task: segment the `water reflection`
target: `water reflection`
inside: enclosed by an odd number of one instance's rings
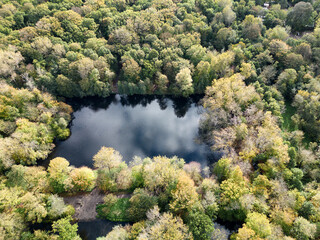
[[[107,235],[112,229],[114,226],[119,225],[124,225],[126,224],[117,223],[104,220],[96,219],[98,220],[86,222],[78,222],[78,233],[80,236],[82,240],[94,240],[99,237],[103,237]]]
[[[208,149],[205,145],[198,144],[193,140],[197,137],[198,129],[198,125],[202,108],[197,104],[202,96],[196,96],[192,98],[169,98],[154,96],[123,96],[115,95],[108,98],[88,98],[69,102],[74,108],[74,118],[71,125],[71,136],[66,141],[58,142],[55,151],[50,155],[50,159],[60,156],[69,160],[71,164],[78,167],[83,165],[92,166],[92,158],[102,146],[112,147],[119,151],[127,162],[131,160],[133,156],[147,157],[151,157],[159,155],[165,155],[169,157],[176,155],[186,160],[186,162],[195,161],[199,162],[203,165],[207,165]]]

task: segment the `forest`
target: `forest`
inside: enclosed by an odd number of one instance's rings
[[[126,224],[114,227],[106,236],[100,236],[99,240],[258,240],[320,240],[320,10],[320,0],[114,0],[0,0],[0,239],[9,240],[73,240],[80,239],[74,207],[65,203],[63,198],[97,189],[105,195],[103,201],[96,209],[99,218]],[[199,138],[214,151],[221,153],[221,159],[204,168],[196,160],[186,163],[182,158],[164,156],[124,159],[118,150],[105,145],[92,157],[93,167],[74,167],[63,157],[53,158],[46,167],[40,164],[54,150],[56,141],[69,138],[73,110],[65,100],[95,96],[105,98],[113,94],[174,96],[187,98],[195,94],[202,94],[203,111],[199,125]]]

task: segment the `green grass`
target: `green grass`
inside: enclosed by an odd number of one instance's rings
[[[285,102],[285,105],[286,109],[284,113],[282,115],[283,118],[282,129],[291,132],[297,129],[294,123],[291,118],[296,112],[296,108],[291,105],[291,102]]]
[[[282,115],[283,120],[282,127],[281,125],[282,130],[287,130],[285,131],[291,132],[297,130],[298,130],[298,126],[295,125],[291,118],[296,112],[296,108],[291,105],[291,102],[287,102],[289,101],[285,102],[286,109],[284,113]],[[304,136],[303,141],[302,141],[305,147],[308,148],[309,143],[312,142],[312,138],[305,132],[304,131]]]
[[[130,206],[129,198],[118,198],[116,202],[113,204],[102,204],[97,206],[97,209],[98,217],[112,221],[119,222],[126,222],[130,221],[129,215],[128,215],[127,211]]]

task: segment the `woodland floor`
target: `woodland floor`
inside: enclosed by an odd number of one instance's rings
[[[77,219],[79,221],[88,221],[96,219],[97,214],[96,211],[96,205],[101,203],[102,205],[105,194],[101,192],[96,188],[94,190],[89,193],[85,193],[80,195],[70,196],[64,197],[64,200],[66,204],[71,204],[75,209],[75,214],[73,217]]]

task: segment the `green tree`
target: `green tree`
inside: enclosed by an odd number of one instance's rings
[[[231,164],[232,160],[229,158],[221,158],[214,166],[213,172],[217,177],[220,182],[221,182],[229,178],[230,177],[231,169]]]
[[[221,194],[220,195],[220,202],[219,217],[225,220],[232,221],[243,221],[246,217],[247,211],[248,211],[242,201],[242,198],[244,195],[250,193],[246,182],[243,178],[242,173],[239,167],[233,171],[232,175],[235,175],[230,178],[222,182],[220,185]]]
[[[207,215],[202,212],[198,210],[199,211],[191,211],[187,218],[187,223],[189,227],[189,230],[192,232],[194,239],[205,240],[209,240],[211,239],[211,235],[214,230],[214,225],[212,221]]]
[[[287,16],[286,23],[291,26],[294,31],[302,31],[308,28],[313,27],[314,21],[313,8],[311,4],[307,2],[298,2],[289,12]]]
[[[252,15],[247,15],[241,25],[242,25],[242,31],[243,37],[248,39],[252,41],[256,41],[257,40],[261,37],[261,33],[263,25],[261,19],[257,18]]]
[[[77,235],[78,225],[79,224],[71,224],[72,218],[70,217],[66,217],[53,222],[52,226],[53,232],[58,234],[59,235],[58,239],[61,240],[80,240],[81,238]]]
[[[253,212],[254,213],[249,213],[246,220],[246,226],[255,231],[255,232],[259,237],[264,238],[269,237],[267,236],[271,235],[272,230],[269,221],[265,215],[259,213]]]
[[[146,213],[151,209],[157,204],[157,199],[156,197],[151,195],[147,190],[137,188],[134,192],[133,195],[130,199],[130,208],[128,209],[128,213],[131,219],[135,220],[133,221],[138,221],[142,220],[146,218]]]
[[[302,217],[297,217],[293,224],[293,225],[291,233],[293,234],[291,235],[297,239],[305,240],[314,239],[316,232],[316,225],[310,222]]]
[[[293,98],[295,94],[294,90],[296,87],[297,76],[297,72],[293,69],[285,69],[279,76],[277,80],[276,85],[278,89],[286,98],[290,98],[291,99]]]

